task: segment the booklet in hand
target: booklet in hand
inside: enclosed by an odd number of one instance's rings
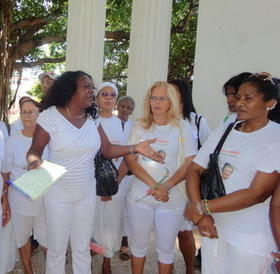
[[[29,197],[30,199],[35,200],[43,196],[53,184],[67,172],[66,168],[62,166],[44,160],[42,164],[38,168],[28,171],[13,182],[12,181],[12,185],[17,188]]]

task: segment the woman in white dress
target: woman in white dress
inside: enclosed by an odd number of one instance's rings
[[[46,96],[44,102],[47,109],[40,114],[32,145],[27,156],[30,168],[37,168],[41,163],[42,150],[48,145],[49,149],[49,161],[66,167],[67,172],[49,191],[45,196],[48,242],[48,250],[46,268],[46,274],[63,274],[65,266],[65,256],[69,238],[71,243],[73,272],[77,274],[91,274],[91,260],[89,246],[93,225],[95,209],[96,194],[94,160],[96,153],[101,145],[103,155],[108,158],[114,158],[133,152],[137,152],[146,154],[153,158],[160,160],[160,158],[148,145],[154,140],[131,146],[112,145],[109,141],[101,126],[96,127],[94,120],[96,116],[96,109],[94,104],[93,84],[91,76],[81,71],[68,71],[57,78]]]
[[[226,192],[225,196],[209,201],[205,200],[201,201],[200,186],[200,177],[207,167],[210,155],[214,150],[225,130],[221,127],[214,131],[194,159],[188,173],[187,186],[189,197],[192,203],[187,206],[186,216],[196,224],[202,237],[202,274],[230,274],[237,273],[242,274],[271,273],[272,256],[270,251],[277,250],[272,234],[269,221],[269,199],[277,183],[279,178],[277,173],[266,173],[266,156],[272,153],[278,145],[280,137],[280,125],[269,120],[268,115],[269,111],[273,109],[277,103],[277,88],[275,84],[267,74],[254,74],[243,81],[237,92],[237,100],[236,105],[237,119],[240,120],[230,132],[226,139],[219,155],[219,167]],[[231,169],[229,173],[222,174],[226,167]]]
[[[32,99],[28,99],[20,104],[20,118],[24,128],[8,138],[6,145],[5,157],[2,167],[2,174],[4,181],[5,189],[8,189],[8,198],[11,210],[11,219],[15,235],[17,247],[19,248],[24,268],[26,274],[31,274],[33,273],[31,261],[31,238],[32,232],[34,237],[43,247],[47,246],[46,232],[45,211],[42,198],[34,201],[27,197],[16,188],[7,184],[8,180],[13,182],[15,180],[26,172],[28,164],[26,160],[26,154],[31,144],[36,125],[36,121],[39,115],[39,104]],[[45,158],[48,155],[44,155]]]
[[[96,102],[97,102],[100,118],[100,123],[105,133],[109,140],[113,144],[123,145],[127,144],[127,142],[125,134],[122,127],[121,120],[117,117],[113,115],[113,111],[115,107],[118,94],[118,89],[113,83],[109,82],[105,82],[98,85],[97,86]],[[116,235],[110,239],[116,239],[111,241],[110,245],[111,245],[110,251],[107,251],[104,257],[102,268],[102,273],[106,274],[111,273],[111,269],[110,260],[115,252],[119,249],[121,242],[121,220],[122,210],[121,206],[124,196],[119,194],[122,193],[122,188],[123,184],[120,181],[118,192],[114,196],[108,197],[109,196],[98,197],[97,201],[96,210],[98,211],[96,215],[105,213],[99,212],[104,209],[101,204],[105,202],[107,203],[107,207],[109,206],[113,209],[115,218],[111,220],[111,226],[110,228],[112,235]],[[128,169],[124,167],[122,156],[117,158],[111,159],[118,170],[119,176],[124,176]],[[94,233],[93,236],[94,239]]]
[[[146,253],[149,245],[151,232],[154,228],[156,235],[156,245],[159,263],[159,273],[172,273],[174,258],[175,241],[183,220],[183,209],[186,204],[185,196],[177,186],[184,178],[187,168],[196,152],[196,143],[194,137],[188,124],[180,121],[181,113],[181,109],[178,96],[176,89],[173,85],[166,82],[156,82],[151,86],[146,95],[144,102],[144,116],[137,125],[133,128],[130,138],[130,142],[132,143],[151,138],[157,138],[157,141],[151,146],[165,157],[165,163],[161,164],[141,156],[129,155],[126,156],[127,163],[130,169],[135,176],[135,180],[131,182],[131,186],[128,196],[128,209],[130,230],[130,247],[132,255],[132,273],[143,273]],[[183,159],[183,163],[181,163],[180,154]],[[160,186],[156,182],[161,182]]]
[[[3,185],[2,175],[0,177],[0,192],[1,196],[0,211],[0,218],[1,216],[0,226],[0,274],[3,274],[13,270],[15,264],[16,258],[16,248],[13,230],[11,224],[10,217],[11,213],[8,201],[8,191],[7,187]],[[4,137],[0,131],[0,166],[3,162],[5,152]]]

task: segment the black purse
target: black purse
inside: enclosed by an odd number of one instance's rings
[[[117,169],[111,160],[103,157],[101,151],[99,150],[96,155],[94,160],[95,166],[96,188],[96,194],[99,196],[111,196],[115,195],[118,191],[119,186],[118,181],[118,171]]]
[[[202,175],[201,178],[200,190],[202,198],[203,199],[212,200],[226,195],[226,193],[222,178],[220,172],[218,164],[218,156],[221,149],[223,145],[225,140],[233,127],[235,123],[231,123],[227,128],[216,147],[213,153],[210,154],[209,159],[208,167]]]

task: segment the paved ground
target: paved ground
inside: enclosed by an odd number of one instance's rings
[[[157,270],[157,259],[155,249],[153,242],[152,242],[148,253],[145,265],[145,269],[144,274],[154,274],[158,273]],[[112,274],[127,274],[131,273],[130,266],[130,261],[125,262],[120,260],[117,252],[112,260]],[[32,260],[33,260],[34,271],[38,274],[44,274],[45,265],[44,267],[45,258],[44,254],[42,250],[39,250],[34,253]],[[177,243],[176,245],[176,260],[174,266],[174,274],[185,274],[186,272],[184,262],[182,256],[180,252]],[[98,255],[92,257],[92,274],[100,274],[101,272],[102,257]],[[66,262],[66,274],[72,274],[71,263],[71,259],[68,255]],[[24,273],[22,269],[21,263],[19,260],[17,263],[16,269],[9,274],[13,274]],[[199,247],[199,239],[196,235],[196,243]],[[201,272],[197,269],[196,274],[198,274]]]

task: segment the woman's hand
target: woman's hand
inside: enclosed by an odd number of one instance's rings
[[[203,217],[203,215],[200,215],[197,209],[197,207],[196,203],[189,203],[186,207],[184,212],[184,216],[186,217],[195,224],[198,224],[199,222]]]
[[[159,154],[155,151],[154,151],[150,145],[150,144],[154,143],[157,139],[155,137],[154,139],[150,139],[145,141],[143,141],[135,145],[135,148],[136,152],[141,154],[149,158],[161,163],[164,163],[164,158]]]
[[[276,262],[275,263],[275,267],[279,274],[280,272],[280,252],[273,252],[271,253],[274,258],[275,258]]]
[[[43,162],[41,159],[37,159],[39,160],[35,160],[30,163],[29,162],[28,169],[29,170],[34,169],[39,167]]]
[[[101,196],[101,201],[106,201],[104,202],[108,201],[111,201],[112,200],[112,196]]]
[[[201,234],[201,236],[207,237],[212,239],[213,238],[218,238],[218,236],[217,229],[216,229],[213,217],[209,215],[205,216],[200,220],[200,221],[197,226],[200,234]]]
[[[149,194],[153,196],[156,200],[164,202],[167,202],[169,200],[168,191],[169,189],[167,184],[166,183],[162,183],[164,184],[159,185],[156,189],[150,190]]]
[[[1,204],[2,202],[2,225],[4,226],[8,224],[10,220],[11,214],[10,207],[9,205],[7,193],[6,192],[3,196],[2,194]]]

